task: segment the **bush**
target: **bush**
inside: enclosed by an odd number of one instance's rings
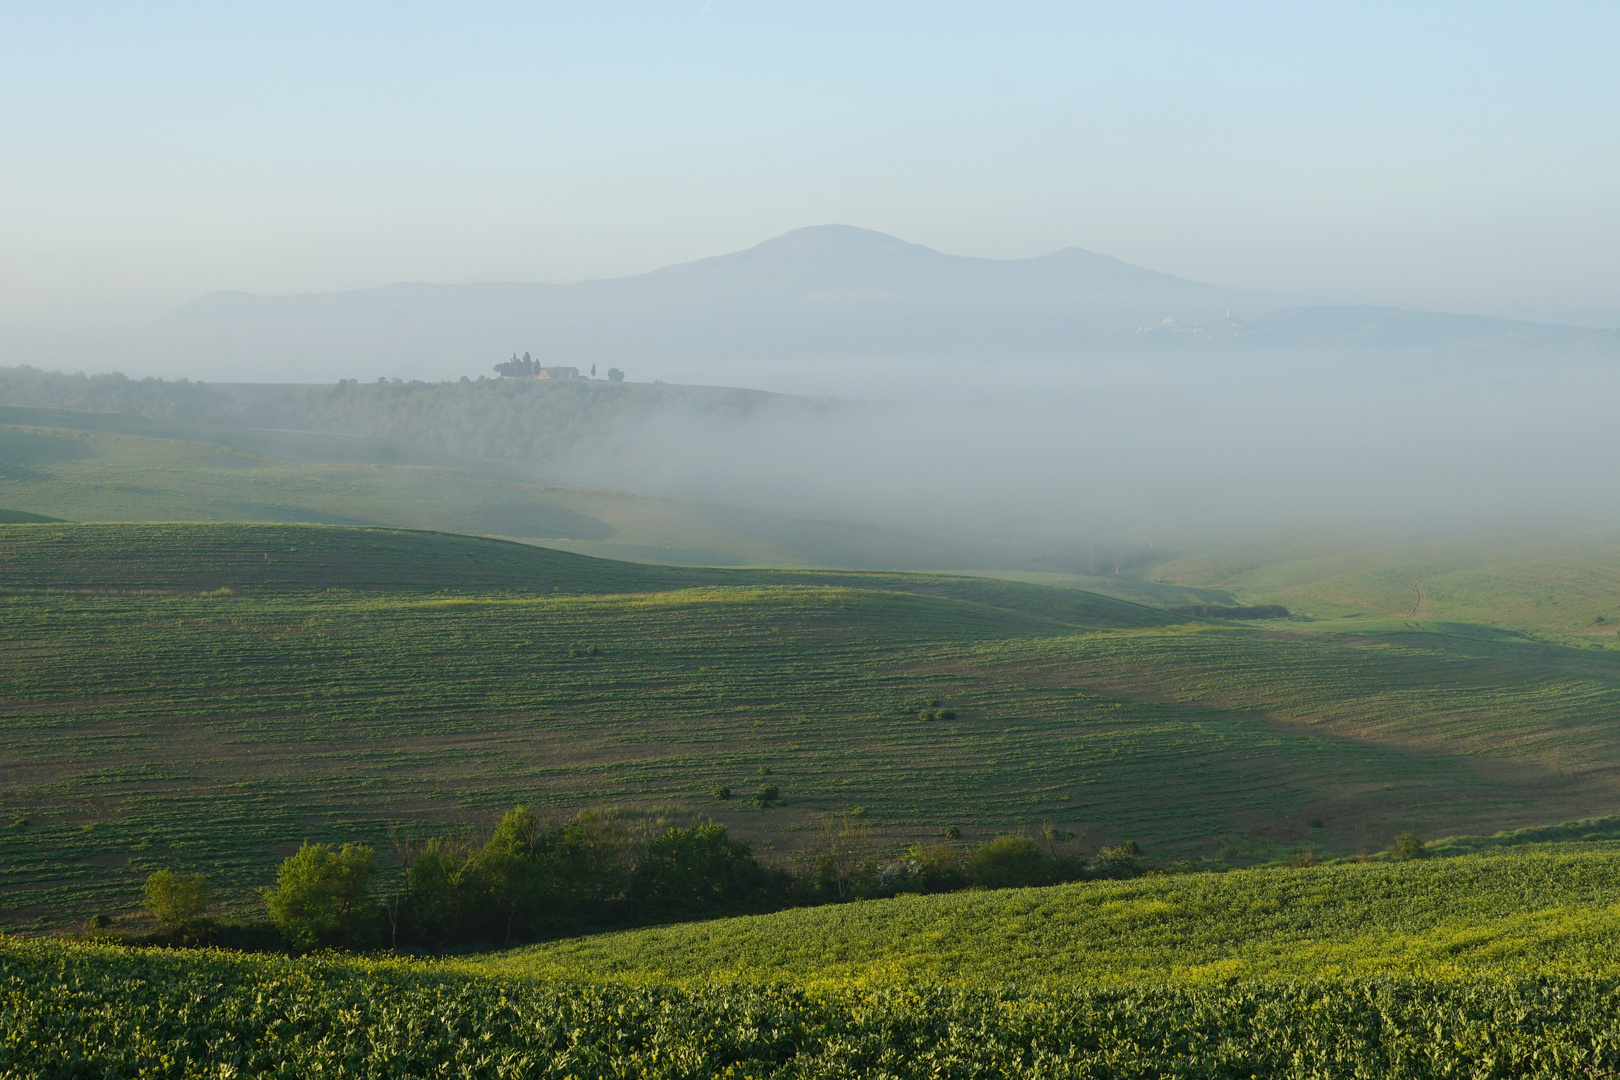
[[[958,849],[949,843],[937,843],[928,845],[914,845],[908,853],[910,860],[917,865],[921,884],[930,892],[947,892],[962,888],[967,882],[967,874]]]
[[[1422,841],[1414,834],[1409,831],[1396,836],[1390,850],[1391,854],[1395,859],[1403,861],[1422,857],[1425,853],[1425,847]]]
[[[206,880],[201,874],[181,874],[163,868],[149,876],[143,888],[146,910],[153,916],[161,930],[168,933],[174,933],[189,927],[209,906],[209,888]]]
[[[874,878],[874,889],[877,894],[888,896],[928,891],[922,865],[914,859],[902,858],[885,864],[878,869]]]
[[[1092,876],[1110,879],[1119,879],[1137,876],[1143,871],[1137,856],[1140,852],[1139,848],[1132,840],[1113,847],[1100,849],[1093,858],[1090,869]]]
[[[711,791],[711,797],[717,801],[725,801],[730,799],[732,792],[728,786],[721,785],[714,787]]]
[[[648,843],[646,850],[631,874],[629,891],[633,918],[640,921],[718,914],[726,910],[766,910],[781,905],[775,900],[789,891],[788,875],[768,870],[756,861],[747,843],[730,839],[724,826],[710,821],[687,829],[672,827]]]
[[[297,853],[285,860],[277,870],[277,886],[264,894],[270,914],[289,941],[305,949],[325,945],[355,947],[370,944],[378,929],[379,908],[371,895],[370,885],[376,869],[374,851],[370,846],[347,844],[336,850],[325,844],[304,844]]]
[[[1049,860],[1033,839],[1026,836],[1005,835],[985,843],[973,852],[968,861],[968,878],[973,885],[985,888],[1013,888],[1047,884],[1050,880]]]

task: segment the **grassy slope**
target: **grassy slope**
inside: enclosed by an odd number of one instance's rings
[[[1481,973],[1620,974],[1620,844],[1563,845],[1428,861],[1174,876],[1029,889],[914,897],[599,935],[495,954],[469,967],[544,978],[622,979],[637,982],[744,981],[826,988],[1003,983],[1030,988],[1376,976],[1466,977]]]
[[[1233,834],[1253,853],[1308,841],[1340,852],[1384,845],[1393,832],[1475,833],[1609,811],[1618,653],[1572,650],[1508,635],[1312,635],[1174,622],[1161,612],[1082,593],[980,579],[827,571],[701,570],[619,564],[490,540],[433,534],[278,525],[29,525],[0,528],[0,680],[0,814],[29,822],[0,833],[5,908],[18,917],[128,905],[138,877],[158,866],[204,866],[237,899],[267,881],[271,860],[305,837],[382,839],[388,822],[413,817],[483,821],[517,800],[558,812],[610,804],[715,815],[739,832],[791,854],[819,811],[864,805],[886,844],[960,825],[971,839],[1050,818],[1100,839],[1135,838],[1160,857],[1205,853]],[[788,805],[762,814],[705,797],[718,782],[745,791],[768,766]],[[915,712],[929,698],[958,711],[956,721],[921,723]]]
[[[719,1077],[864,1077],[925,1080],[947,1077],[1154,1078],[1486,1077],[1516,1080],[1611,1075],[1620,1061],[1613,1020],[1620,998],[1614,978],[1561,975],[1454,980],[1414,977],[1093,988],[909,985],[899,989],[814,991],[733,983],[683,987],[549,981],[459,972],[451,965],[321,956],[305,958],[152,950],[0,940],[5,1009],[0,1010],[0,1070],[21,1075],[455,1076],[468,1078],[613,1076],[673,1080]]]
[[[1555,534],[1450,538],[1395,545],[1367,544],[1343,551],[1325,543],[1270,547],[1249,546],[1191,553],[1154,568],[1148,575],[1172,585],[1223,590],[1245,603],[1278,603],[1315,618],[1399,618],[1426,624],[1441,622],[1484,624],[1589,640],[1613,639],[1620,628],[1620,535],[1609,529]]]
[[[606,557],[692,565],[723,564],[949,567],[967,564],[974,555],[946,542],[847,523],[812,521],[709,504],[549,484],[533,468],[347,436],[184,425],[111,414],[0,405],[0,505],[77,521],[257,521],[396,526],[540,541]]]

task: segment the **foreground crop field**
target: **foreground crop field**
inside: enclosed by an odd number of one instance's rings
[[[773,859],[794,858],[825,811],[864,810],[877,855],[956,825],[968,842],[1050,821],[1095,843],[1135,839],[1158,861],[1187,857],[1270,858],[1310,845],[1322,854],[1379,848],[1405,828],[1431,838],[1609,813],[1620,652],[1570,648],[1477,627],[1318,633],[1310,623],[1220,627],[1073,590],[947,576],[646,567],[461,536],[303,526],[100,526],[48,524],[0,526],[0,728],[1,906],[15,925],[53,926],[132,908],[139,880],[160,866],[207,872],[227,905],[254,905],[276,862],[304,839],[386,843],[392,822],[486,825],[517,801],[560,816],[588,806],[683,820],[710,813]],[[767,769],[785,804],[764,811],[708,797],[720,783],[746,794]],[[930,701],[955,717],[919,720]]]
[[[1058,988],[1269,981],[1320,978],[1424,977],[1458,979],[1620,973],[1620,843],[1542,845],[1515,851],[1428,860],[1159,876],[1128,881],[913,897],[599,935],[496,954],[481,962],[489,970],[548,979],[690,984],[717,981],[791,985],[810,990],[957,984]]]
[[[265,957],[0,939],[0,1070],[17,1077],[79,1076],[706,1077],[1557,1077],[1610,1075],[1620,1063],[1620,995],[1615,938],[1620,852],[1605,845],[1377,866],[1272,870],[885,901],[622,934],[469,962]]]

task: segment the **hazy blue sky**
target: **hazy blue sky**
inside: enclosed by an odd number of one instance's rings
[[[146,318],[211,289],[287,292],[373,286],[399,280],[563,280],[625,274],[745,246],[798,226],[845,221],[957,253],[1014,258],[1076,245],[1200,280],[1410,306],[1620,322],[1620,5],[1609,3],[760,4],[721,0],[653,4],[9,3],[0,6],[0,324],[78,317]]]

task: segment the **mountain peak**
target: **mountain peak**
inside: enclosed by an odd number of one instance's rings
[[[823,251],[879,248],[932,250],[899,239],[891,235],[855,226],[840,224],[827,224],[796,229],[764,241],[751,249],[755,251],[768,250]]]

